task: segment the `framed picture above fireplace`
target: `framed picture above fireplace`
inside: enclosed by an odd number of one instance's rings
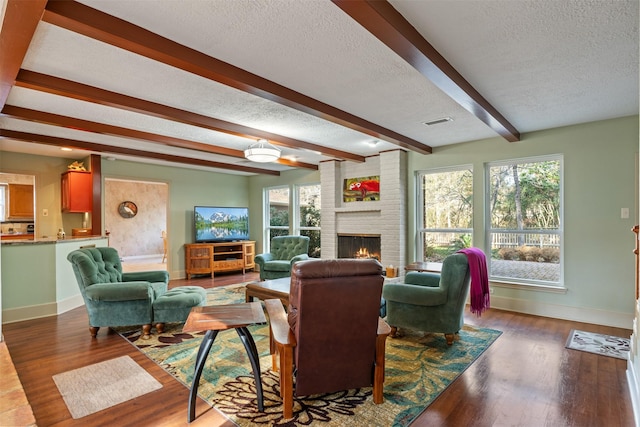
[[[343,196],[343,202],[368,201],[380,201],[380,176],[368,176],[370,177],[348,178],[344,179]]]

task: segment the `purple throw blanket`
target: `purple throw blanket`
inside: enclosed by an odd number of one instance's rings
[[[470,311],[479,317],[485,311],[490,307],[490,294],[487,267],[485,254],[479,248],[467,248],[457,251],[460,253],[464,253],[467,257],[470,270],[471,279],[470,294]]]

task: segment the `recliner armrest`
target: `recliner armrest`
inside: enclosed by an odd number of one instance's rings
[[[85,287],[85,295],[89,300],[98,301],[117,301],[140,300],[153,300],[153,291],[149,283],[145,281],[137,281],[133,282],[98,283]]]
[[[273,259],[273,255],[270,253],[262,253],[264,254],[259,254],[255,256],[254,260],[259,266],[263,266],[266,262],[274,260]]]
[[[296,341],[287,319],[287,315],[280,299],[269,299],[264,301],[269,317],[269,322],[272,340],[280,345],[292,347],[296,345]]]
[[[438,287],[440,282],[441,275],[440,273],[422,272],[417,272],[413,271],[406,274],[404,281],[404,283],[408,284],[425,286],[432,287]]]
[[[295,256],[291,259],[290,264],[293,266],[294,263],[299,261],[308,260],[309,258],[308,254],[300,254]]]
[[[422,285],[388,283],[383,286],[383,296],[385,300],[415,305],[426,306],[435,306],[444,304],[447,300],[447,293],[444,289],[440,288],[421,286]]]
[[[147,282],[158,282],[169,283],[169,275],[168,271],[164,270],[156,270],[154,271],[148,271],[132,272],[122,273],[122,282],[146,281]]]

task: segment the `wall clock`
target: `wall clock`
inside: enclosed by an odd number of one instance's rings
[[[121,217],[126,218],[132,218],[137,215],[138,209],[135,203],[130,201],[124,201],[119,205],[118,210],[119,213]]]

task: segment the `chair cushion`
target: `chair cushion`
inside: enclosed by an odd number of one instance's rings
[[[122,269],[119,256],[116,250],[110,247],[98,247],[96,248],[86,248],[77,250],[70,253],[67,258],[74,266],[77,271],[76,275],[81,275],[77,278],[82,282],[78,284],[85,287],[95,283],[122,282]]]
[[[86,298],[93,301],[112,301],[148,300],[150,303],[153,298],[148,282],[128,282],[124,283],[98,283],[85,287]]]
[[[184,286],[171,289],[156,299],[153,304],[153,321],[157,323],[182,322],[186,320],[192,307],[200,306],[204,306],[206,302],[206,292],[202,287],[196,286]]]
[[[271,244],[271,252],[274,259],[283,260],[290,260],[295,256],[301,254],[307,254],[309,246],[309,237],[305,236],[277,236],[272,239]]]
[[[265,263],[264,266],[264,270],[273,271],[285,272],[289,272],[291,268],[291,264],[290,261],[286,260],[273,260],[275,261],[270,261]]]

